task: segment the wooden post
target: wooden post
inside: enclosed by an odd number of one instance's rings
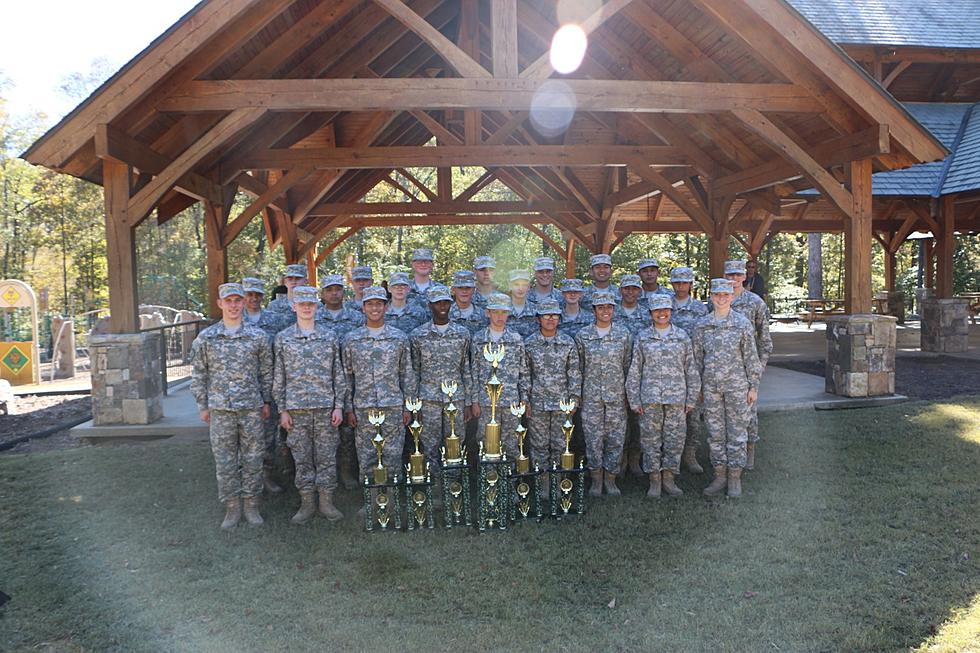
[[[934,270],[933,266],[934,250],[934,239],[929,239],[924,241],[924,267],[925,265],[924,284],[924,288],[934,288]]]
[[[315,246],[306,252],[306,263],[308,271],[308,285],[315,287],[318,287]]]
[[[728,257],[728,253],[730,237],[729,213],[734,200],[729,198],[720,198],[709,196],[709,206],[715,232],[707,234],[710,238],[709,247],[709,278],[720,278],[724,276],[724,264]]]
[[[135,333],[138,329],[138,313],[135,232],[129,213],[132,172],[131,167],[124,162],[105,157],[102,162],[104,194],[110,317],[110,328],[113,333]]]
[[[896,290],[896,252],[890,251],[890,248],[884,248],[884,261],[885,287],[890,293]]]
[[[845,216],[845,311],[849,314],[870,314],[872,310],[871,258],[873,237],[872,222],[872,163],[870,159],[851,162],[847,167],[849,189],[853,197],[853,209],[850,216]]]
[[[955,195],[946,195],[940,199],[938,221],[940,229],[940,233],[936,235],[936,297],[944,299],[952,298],[954,294],[953,260],[955,249],[954,229],[955,225]]]
[[[571,279],[576,277],[576,256],[575,254],[576,242],[574,238],[568,238],[566,242],[566,278]]]
[[[218,287],[227,281],[227,251],[223,245],[223,230],[222,207],[211,202],[205,202],[205,228],[206,244],[208,300],[209,314],[214,320],[221,316],[221,312],[218,306]]]

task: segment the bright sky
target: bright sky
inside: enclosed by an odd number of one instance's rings
[[[19,0],[4,0],[1,7],[5,27],[0,43],[0,70],[15,85],[4,93],[10,114],[20,115],[41,110],[49,115],[49,124],[53,124],[74,107],[75,101],[64,98],[58,90],[62,78],[75,72],[88,73],[93,60],[105,57],[116,71],[197,4],[198,0]]]

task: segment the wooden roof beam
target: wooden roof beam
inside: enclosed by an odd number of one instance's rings
[[[642,159],[637,159],[630,166],[630,170],[646,181],[654,185],[696,223],[706,233],[712,233],[714,229],[713,221],[709,213],[699,205],[691,202],[666,178],[658,172],[654,170]]]
[[[542,200],[522,201],[490,201],[466,202],[454,201],[406,202],[370,202],[320,203],[308,214],[310,217],[348,214],[361,216],[380,215],[403,215],[491,213],[564,212],[581,210],[577,202],[552,200]]]
[[[234,220],[230,221],[225,230],[223,237],[223,244],[226,248],[235,239],[254,217],[258,215],[275,200],[312,173],[313,169],[309,167],[300,167],[289,171],[279,179],[248,206]]]

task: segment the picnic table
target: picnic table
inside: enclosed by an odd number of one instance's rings
[[[809,299],[803,300],[806,310],[801,314],[801,318],[806,320],[808,328],[811,327],[813,322],[818,320],[822,320],[831,315],[839,315],[844,314],[844,300],[840,299],[830,299],[823,298],[819,299]]]

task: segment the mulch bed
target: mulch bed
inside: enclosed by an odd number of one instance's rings
[[[896,364],[896,393],[915,399],[928,400],[943,399],[958,395],[980,393],[980,362],[947,356],[925,357],[908,357],[898,356]],[[825,361],[773,361],[769,365],[824,377],[825,373]]]
[[[47,429],[91,414],[91,398],[87,395],[46,395],[42,396],[28,395],[15,397],[14,414],[0,416],[0,445],[23,436],[43,431]],[[45,438],[21,443],[3,453],[21,453],[66,448],[77,446],[77,442],[68,436],[66,430]]]

